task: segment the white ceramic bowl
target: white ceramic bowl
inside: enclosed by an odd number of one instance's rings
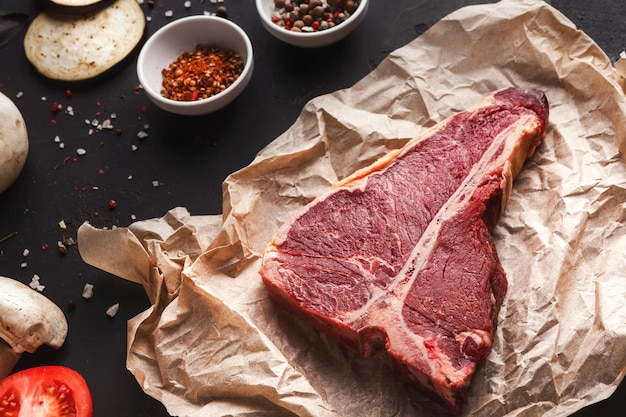
[[[199,115],[211,113],[222,108],[233,101],[244,89],[249,82],[253,71],[253,52],[250,40],[244,31],[234,23],[224,18],[205,15],[197,15],[182,18],[172,21],[158,30],[146,41],[139,54],[137,62],[137,74],[141,85],[149,97],[158,107],[173,113],[185,115]],[[198,45],[215,46],[225,50],[237,52],[245,62],[243,72],[235,82],[223,91],[209,98],[193,101],[177,101],[163,97],[160,92],[162,84],[162,70],[166,68],[183,53],[193,51]]]
[[[271,20],[274,9],[274,0],[256,0],[256,6],[263,25],[272,35],[280,40],[295,46],[307,48],[314,48],[326,46],[336,42],[343,38],[353,31],[361,22],[365,16],[369,5],[369,0],[360,0],[359,5],[355,12],[343,22],[330,29],[314,32],[294,32],[286,29],[278,25]]]

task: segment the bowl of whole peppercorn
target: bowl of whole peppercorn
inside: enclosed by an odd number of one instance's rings
[[[205,15],[195,15],[174,20],[155,32],[144,44],[137,59],[137,73],[141,86],[153,103],[165,110],[173,113],[185,115],[201,115],[217,111],[232,102],[245,88],[249,82],[253,71],[253,53],[250,39],[240,27],[231,21],[221,17]]]
[[[369,4],[369,0],[256,0],[256,6],[263,25],[273,36],[280,40],[295,46],[309,48],[323,47],[336,42],[345,37],[355,29],[365,17]]]

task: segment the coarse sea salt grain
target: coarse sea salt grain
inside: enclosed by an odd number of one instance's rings
[[[113,317],[118,313],[119,309],[119,303],[117,303],[110,306],[106,311],[106,313],[109,317]]]
[[[34,274],[29,285],[31,288],[41,292],[45,289],[45,286],[40,283],[40,277],[36,274]]]
[[[84,286],[82,293],[82,297],[86,299],[90,299],[93,297],[93,293],[94,285],[89,283],[86,283]]]

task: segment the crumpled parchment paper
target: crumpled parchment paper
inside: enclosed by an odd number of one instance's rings
[[[258,272],[262,251],[274,232],[290,214],[338,180],[363,167],[445,117],[468,108],[493,91],[512,86],[542,88],[552,105],[548,135],[518,177],[508,206],[494,233],[498,251],[509,280],[509,290],[501,311],[492,353],[473,378],[470,400],[462,414],[470,416],[563,416],[611,395],[626,371],[626,217],[626,164],[620,151],[626,151],[626,101],[622,87],[624,81],[598,46],[564,16],[544,2],[503,0],[499,3],[467,7],[452,13],[412,42],[390,54],[374,71],[350,88],[313,99],[290,128],[260,152],[250,165],[225,179],[223,216],[192,216],[182,207],[174,208],[162,218],[137,222],[126,228],[102,231],[84,223],[77,238],[85,262],[144,286],[153,306],[129,322],[127,366],[145,391],[162,402],[173,416],[444,416],[447,412],[415,393],[412,404],[406,389],[391,376],[384,351],[367,360],[356,357],[269,302]]]

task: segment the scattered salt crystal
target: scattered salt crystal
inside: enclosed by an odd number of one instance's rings
[[[117,303],[111,306],[106,310],[106,314],[111,317],[114,317],[117,313],[119,310],[119,303]]]
[[[148,135],[148,133],[142,130],[137,133],[137,137],[141,139],[146,138]]]
[[[137,150],[137,146],[136,145],[132,145],[131,148],[131,149],[133,152]]]
[[[59,224],[59,228],[62,230],[66,230],[67,229],[66,222],[65,224],[64,220],[60,220],[58,224]]]
[[[132,180],[133,178],[132,174],[131,176],[130,174],[127,178],[128,180]]]
[[[190,8],[191,6],[191,1],[185,1],[184,3],[184,7],[186,8]]]
[[[117,117],[116,113],[112,113],[110,116],[111,119],[115,119]]]
[[[64,143],[60,143],[59,146],[60,149],[64,149],[65,145]]]
[[[85,124],[91,124],[91,120],[87,119],[85,119]]]
[[[27,267],[27,263],[25,262],[24,262],[20,264],[21,269],[23,269]]]
[[[59,135],[55,136],[54,141],[56,143],[60,143],[61,140],[59,136],[57,136]]]
[[[130,216],[132,220],[136,220],[136,215],[132,214],[130,215],[132,216]]]
[[[27,257],[28,256],[30,252],[29,249],[24,249],[23,253],[23,257]]]
[[[173,16],[173,12],[172,10],[169,10],[165,11],[164,15],[167,17],[169,17]]]
[[[76,151],[77,154],[80,155],[84,155],[86,154],[86,150],[82,148],[78,148]]]
[[[157,180],[153,181],[152,182],[153,187],[158,187],[159,185],[159,181],[155,181]]]
[[[41,101],[45,101],[48,99],[44,96],[42,96],[41,99]]]
[[[84,286],[82,293],[82,297],[86,299],[91,299],[93,296],[93,288],[94,288],[93,284],[87,283]]]
[[[40,277],[36,274],[34,274],[29,285],[31,288],[41,292],[44,290],[45,286],[40,284]]]
[[[17,98],[21,98],[23,96],[23,92],[21,91],[17,93],[16,96]]]

